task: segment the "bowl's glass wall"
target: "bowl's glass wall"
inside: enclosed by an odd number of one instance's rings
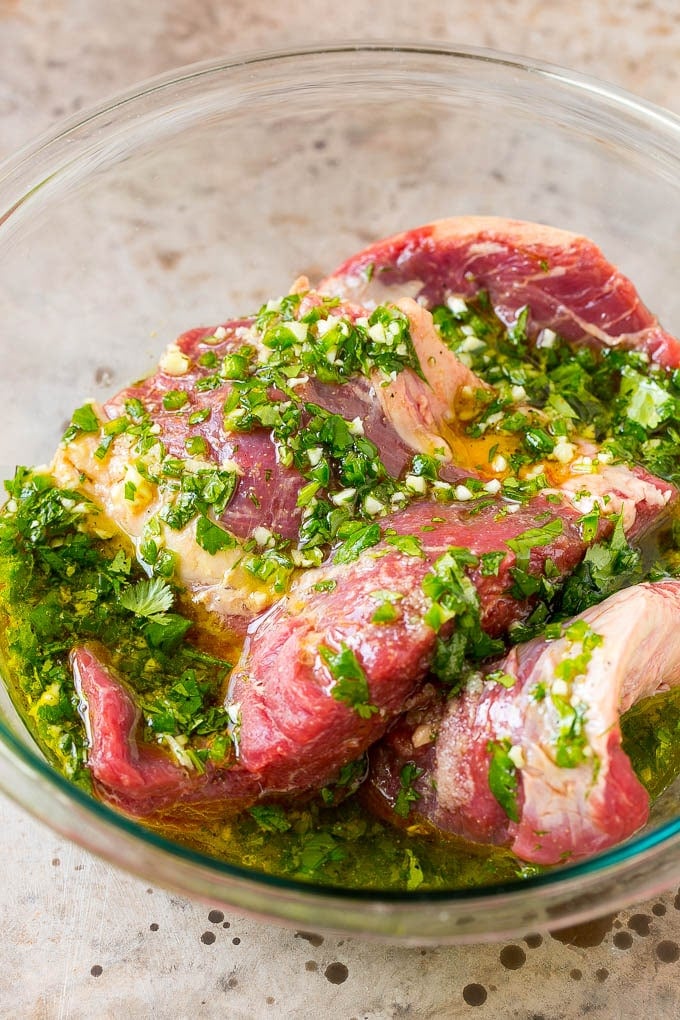
[[[183,329],[251,311],[266,297],[285,292],[300,272],[315,280],[370,240],[440,217],[458,214],[495,214],[547,222],[590,235],[635,280],[644,297],[670,328],[680,332],[680,201],[680,129],[671,119],[590,83],[487,55],[369,48],[320,54],[308,53],[201,69],[172,81],[157,83],[40,145],[0,177],[0,399],[5,421],[0,434],[0,473],[9,475],[17,464],[47,461],[73,408],[86,397],[100,398],[151,369],[161,348]],[[465,897],[447,897],[431,910],[416,901],[351,908],[350,900],[300,894],[283,885],[273,890],[179,854],[174,858],[101,810],[48,788],[29,762],[19,766],[6,738],[1,748],[0,779],[20,799],[64,827],[70,811],[82,840],[126,865],[194,892],[291,919],[407,937],[462,938],[588,915],[604,906],[591,891],[607,885],[606,902],[618,902],[671,880],[668,863],[621,862],[628,871],[624,882],[613,867],[538,885],[532,890],[481,898],[465,906]],[[1,705],[7,725],[21,742],[21,727]]]

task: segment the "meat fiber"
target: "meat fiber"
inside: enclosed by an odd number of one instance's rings
[[[535,336],[542,328],[549,328],[572,342],[589,342],[599,346],[618,346],[645,351],[659,365],[675,368],[680,366],[680,341],[665,330],[643,303],[631,281],[606,260],[599,248],[585,237],[548,226],[494,217],[460,217],[437,221],[378,242],[349,259],[319,285],[323,291],[366,303],[409,294],[430,307],[443,303],[452,295],[471,297],[483,289],[488,292],[496,312],[507,325],[513,324],[524,306],[531,309],[530,329]]]
[[[395,815],[404,767],[409,764],[413,781],[407,822],[464,837],[475,842],[508,845],[522,860],[551,865],[591,855],[632,835],[648,820],[649,798],[621,747],[620,716],[637,701],[680,683],[680,581],[669,580],[629,587],[577,617],[587,628],[564,625],[563,636],[555,640],[536,639],[512,649],[505,659],[486,669],[486,678],[472,682],[460,695],[447,701],[434,692],[372,752],[371,803],[381,813],[404,825],[406,812]],[[506,803],[493,792],[493,756],[499,747],[511,796]]]

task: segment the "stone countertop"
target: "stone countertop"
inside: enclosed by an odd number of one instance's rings
[[[0,980],[0,1017],[63,1018],[230,1016],[247,1018],[272,1016],[365,1018],[489,1016],[526,1018],[676,1016],[680,990],[680,892],[673,891],[629,910],[571,930],[485,945],[454,948],[408,949],[364,943],[359,940],[284,929],[182,899],[120,873],[36,823],[7,800],[0,797],[0,834],[4,871],[0,894],[0,922],[4,936]],[[0,0],[0,158],[58,120],[146,77],[195,60],[263,48],[352,39],[443,42],[492,47],[563,64],[613,82],[680,113],[680,10],[675,0],[657,2],[561,0],[505,0],[473,5],[459,0],[375,0],[371,5],[349,0],[334,8],[317,0],[276,5],[257,0],[166,0],[161,5],[129,0]]]

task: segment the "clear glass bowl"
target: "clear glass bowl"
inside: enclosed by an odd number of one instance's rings
[[[262,55],[194,67],[150,82],[60,127],[0,170],[0,301],[2,332],[0,471],[48,460],[73,409],[85,396],[102,397],[152,369],[161,348],[185,328],[249,312],[266,296],[284,292],[300,272],[315,279],[373,239],[441,217],[464,213],[504,215],[542,221],[588,234],[636,282],[645,299],[671,330],[680,331],[680,120],[607,86],[558,69],[483,51],[350,45],[329,50]],[[74,789],[43,761],[3,691],[0,695],[0,785],[10,797],[63,834],[125,869],[187,894],[304,927],[321,927],[413,943],[474,941],[572,923],[658,893],[680,878],[680,785],[660,800],[646,832],[609,853],[516,885],[450,893],[388,895],[316,888],[235,868],[165,842]]]

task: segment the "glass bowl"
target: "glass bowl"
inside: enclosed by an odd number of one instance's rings
[[[629,275],[668,328],[680,331],[680,120],[624,93],[570,72],[481,50],[348,44],[327,50],[257,55],[194,67],[154,80],[53,131],[0,169],[0,300],[2,335],[0,470],[8,477],[17,465],[48,460],[72,411],[86,397],[101,398],[151,370],[165,344],[190,325],[213,323],[251,310],[267,297],[285,292],[298,273],[317,280],[355,250],[384,235],[455,214],[493,214],[542,221],[587,234]],[[19,804],[77,843],[141,876],[187,894],[288,923],[414,943],[475,941],[570,924],[658,893],[680,878],[680,784],[658,802],[646,831],[613,851],[520,883],[461,892],[392,894],[350,892],[279,880],[224,864],[165,841],[80,793],[45,763],[2,690],[0,697],[0,786]]]

